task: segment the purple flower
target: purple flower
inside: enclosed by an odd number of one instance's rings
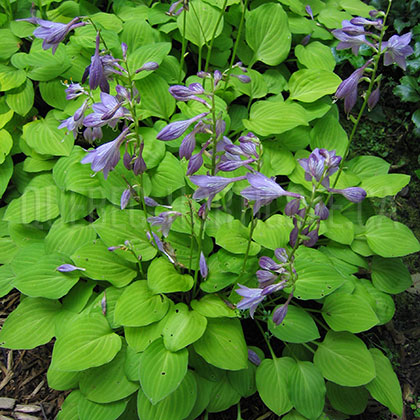
[[[136,74],[141,72],[144,71],[153,71],[158,69],[159,68],[159,64],[155,62],[151,61],[153,62],[147,62],[140,68],[135,71]]]
[[[78,129],[83,126],[84,114],[87,108],[87,101],[85,101],[80,108],[77,109],[74,114],[65,120],[64,119],[58,127],[58,129],[60,129],[65,127],[69,130],[67,131],[72,131],[73,133],[74,138],[76,138],[78,134]]]
[[[245,83],[246,84],[251,82],[251,78],[247,75],[241,75],[231,74],[231,76],[236,78],[243,83]]]
[[[126,137],[129,132],[129,128],[125,128],[122,132],[117,138],[110,142],[104,144],[93,150],[88,150],[88,155],[83,158],[81,162],[83,164],[91,163],[91,169],[95,172],[103,171],[104,177],[106,179],[108,175],[109,171],[115,168],[118,163],[120,159],[120,147],[125,140]]]
[[[171,5],[167,13],[170,16],[177,16],[184,10],[184,6],[182,5],[182,6],[178,8],[179,5],[183,4],[184,4],[184,0],[178,0],[171,4]]]
[[[275,274],[270,271],[264,270],[258,270],[256,273],[257,278],[260,285],[260,287],[265,287],[274,283],[274,282],[278,277],[279,276]]]
[[[253,318],[255,311],[257,307],[265,298],[262,294],[263,289],[259,288],[249,288],[238,283],[239,288],[234,291],[244,298],[236,305],[237,308],[242,310],[249,309],[251,318]]]
[[[314,18],[312,9],[310,5],[306,5],[305,8],[305,10],[307,13],[311,18],[313,20]]]
[[[410,55],[414,52],[412,48],[409,45],[412,36],[411,31],[401,36],[395,35],[391,37],[388,41],[382,43],[382,50],[385,50],[384,65],[387,66],[395,63],[404,70],[406,69],[406,57]]]
[[[154,232],[150,233],[151,232],[146,232],[146,234],[149,240],[152,244],[153,246],[157,245],[156,246],[159,250],[161,252],[165,255],[166,255],[170,262],[174,264],[175,263],[175,259],[167,252],[164,245],[160,239]]]
[[[192,124],[208,115],[208,112],[199,114],[192,118],[187,120],[177,121],[169,124],[160,131],[156,137],[156,138],[160,140],[165,141],[173,140],[181,136],[188,128]]]
[[[282,268],[282,265],[277,263],[272,259],[270,257],[264,256],[259,259],[259,265],[262,269],[276,271]]]
[[[268,204],[275,199],[282,196],[289,196],[298,198],[302,197],[298,194],[286,191],[282,188],[273,180],[260,173],[247,174],[247,179],[251,186],[244,189],[240,194],[249,201],[255,201],[254,208],[254,215],[263,204]]]
[[[342,195],[347,199],[352,202],[357,203],[362,201],[366,198],[367,194],[365,190],[359,187],[348,187],[350,188],[342,189],[329,189],[330,192],[337,193]]]
[[[322,201],[315,205],[314,211],[315,215],[319,217],[321,221],[322,220],[327,220],[329,216],[329,211],[328,209]]]
[[[100,35],[98,31],[96,38],[96,47],[94,55],[91,58],[91,64],[87,66],[82,77],[82,82],[83,84],[89,74],[89,86],[91,90],[96,89],[99,85],[101,92],[109,93],[109,87],[108,78],[110,78],[113,73],[122,74],[122,72],[115,69],[117,66],[120,70],[124,71],[124,69],[118,64],[118,60],[110,55],[105,55],[101,56],[99,48],[100,44]]]
[[[63,264],[56,268],[57,271],[65,273],[68,272],[70,272],[78,270],[82,271],[86,271],[86,269],[84,268],[78,267],[71,264]]]
[[[282,305],[276,308],[273,314],[273,321],[276,325],[280,325],[283,321],[287,314],[288,309],[288,305],[286,304],[284,305]]]
[[[82,18],[77,17],[72,20],[67,24],[52,22],[40,19],[35,17],[30,17],[32,18],[20,19],[18,21],[27,21],[31,23],[39,25],[39,27],[34,30],[33,35],[37,38],[43,39],[42,49],[46,50],[52,47],[52,53],[54,54],[60,42],[62,42],[67,35],[71,30],[86,24],[85,22],[77,22]]]
[[[197,200],[205,198],[209,198],[208,205],[209,209],[212,200],[216,194],[220,192],[228,185],[233,182],[243,180],[247,177],[243,176],[232,178],[228,178],[216,176],[200,175],[194,175],[190,177],[191,182],[199,187],[193,194],[193,198]]]
[[[338,100],[344,98],[344,108],[346,113],[349,114],[349,113],[356,103],[357,99],[357,90],[358,84],[366,68],[371,62],[371,59],[367,63],[358,69],[357,69],[346,79],[342,81],[336,91],[335,96]]]
[[[284,212],[287,216],[291,216],[295,215],[298,211],[300,206],[300,200],[298,199],[293,199],[287,203],[285,207]]]
[[[128,110],[122,107],[120,102],[113,96],[105,92],[101,92],[100,96],[101,98],[101,102],[92,105],[94,112],[86,116],[84,120],[84,125],[87,127],[101,127],[107,124],[114,129],[120,118],[126,118],[130,116]]]
[[[186,174],[188,176],[193,174],[199,170],[203,164],[203,159],[202,154],[204,150],[201,150],[200,152],[196,154],[191,157],[188,163],[188,166]]]
[[[123,191],[123,192],[120,199],[120,204],[121,210],[125,209],[129,202],[131,195],[131,190],[132,189],[128,188]]]
[[[170,206],[160,204],[153,199],[149,197],[144,197],[145,204],[148,206],[153,207],[162,206],[160,207],[173,208]]]
[[[371,110],[375,107],[378,102],[380,98],[380,90],[379,86],[373,91],[372,91],[368,99],[368,106],[369,110]]]
[[[200,256],[199,265],[200,269],[200,273],[203,278],[206,278],[208,274],[208,268],[204,254],[201,252]]]
[[[373,21],[367,19],[362,17],[358,17],[351,19],[350,22],[353,25],[368,26],[372,26],[379,30],[382,28],[383,23],[381,19],[380,19]]]
[[[261,360],[257,353],[250,349],[248,349],[248,360],[255,365],[258,366],[261,364]]]
[[[152,226],[160,226],[159,230],[157,231],[161,231],[164,237],[167,237],[172,224],[175,220],[178,217],[182,216],[182,214],[178,212],[174,211],[168,211],[160,213],[158,216],[149,217],[147,220]]]
[[[323,185],[327,183],[324,181],[328,181],[328,177],[335,173],[338,169],[342,158],[340,156],[336,156],[336,151],[330,151],[323,149],[315,148],[308,158],[299,159],[299,163],[305,171],[305,178],[307,181],[311,181],[313,176],[318,183],[322,178],[323,180]]]
[[[187,87],[180,85],[175,85],[170,87],[169,90],[170,93],[176,100],[185,102],[186,101],[193,100],[203,104],[204,105],[209,108],[211,108],[209,104],[203,99],[195,95],[203,94],[204,90],[202,86],[198,83],[194,83]],[[201,88],[200,90],[199,85]]]
[[[83,87],[78,83],[72,83],[70,84],[65,84],[67,87],[65,91],[66,93],[66,98],[67,100],[71,100],[82,95],[82,94],[86,94],[87,96],[87,93]]]
[[[97,139],[102,139],[103,135],[102,130],[100,127],[89,127],[85,129],[83,133],[83,137],[90,143]]]
[[[357,55],[359,50],[360,46],[364,44],[368,45],[373,48],[375,47],[371,43],[367,41],[364,34],[360,34],[360,27],[357,25],[353,25],[349,20],[343,20],[342,25],[343,28],[334,30],[332,32],[335,37],[341,41],[335,49],[340,50],[351,48],[354,55]],[[359,33],[359,35],[351,35],[348,33],[353,31],[353,33]]]

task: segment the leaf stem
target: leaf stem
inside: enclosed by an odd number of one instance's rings
[[[273,359],[276,359],[276,356],[269,341],[269,340],[259,321],[255,319],[255,322],[261,333],[262,334],[268,348],[270,352]]]

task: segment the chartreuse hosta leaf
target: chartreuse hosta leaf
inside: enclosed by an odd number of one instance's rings
[[[47,299],[26,297],[19,305],[8,317],[4,323],[0,335],[0,342],[3,347],[14,349],[30,349],[49,342],[54,335],[55,331],[54,321],[60,310],[61,305],[58,301]]]
[[[124,287],[136,277],[137,271],[135,265],[121,258],[109,251],[105,244],[99,239],[86,244],[79,248],[71,257],[75,265],[85,269],[84,275],[94,280],[107,281],[117,287]]]
[[[104,365],[86,370],[80,373],[80,377],[79,386],[81,391],[88,400],[98,403],[107,403],[117,401],[127,397],[136,391],[139,387],[138,383],[129,381],[125,374],[124,369],[126,358],[127,348],[124,344],[118,354],[108,363]]]
[[[324,148],[328,150],[335,150],[338,156],[342,156],[345,152],[347,147],[348,141],[347,135],[334,113],[329,112],[322,118],[318,120],[311,132],[311,142],[310,144],[312,149],[319,148]]]
[[[196,341],[203,335],[207,325],[207,318],[194,310],[189,310],[185,304],[179,303],[169,310],[167,317],[167,320],[162,332],[164,345],[169,351],[176,352],[184,348]]]
[[[255,378],[257,366],[248,360],[248,365],[247,369],[236,371],[228,371],[226,372],[229,382],[234,389],[243,397],[248,397],[252,395],[256,392],[256,385]],[[262,353],[259,349],[255,348],[252,350],[257,350],[261,360],[264,358]]]
[[[407,268],[399,258],[386,259],[380,257],[374,256],[372,260],[372,282],[375,287],[380,290],[387,293],[396,294],[401,293],[411,286],[412,280],[409,272]]]
[[[395,304],[393,298],[389,294],[382,292],[372,285],[371,281],[364,279],[358,279],[355,285],[356,286],[353,294],[360,297],[368,302],[374,311],[379,321],[377,325],[381,325],[385,324],[391,320],[395,312]]]
[[[182,420],[186,418],[193,408],[197,397],[197,382],[194,373],[188,370],[183,380],[175,390],[164,399],[154,405],[149,400],[143,391],[140,389],[138,393],[137,406],[139,417],[143,420],[154,420],[158,419],[173,420]]]
[[[80,372],[76,372],[62,371],[55,369],[54,365],[51,363],[49,367],[47,372],[47,376],[48,386],[56,390],[60,390],[64,391],[70,389],[78,388],[79,380],[79,376]]]
[[[263,4],[249,13],[246,20],[246,33],[245,38],[247,43],[253,51],[253,62],[258,60],[272,66],[280,64],[287,56],[289,52],[291,43],[291,34],[288,27],[287,15],[280,4],[276,3],[271,3],[267,4]]]
[[[289,102],[278,102],[262,100],[254,103],[251,107],[250,116],[248,120],[243,120],[244,127],[254,132],[258,135],[266,136],[274,134],[280,134],[301,125],[308,125],[309,120],[305,109],[297,103]],[[282,119],[278,118],[278,115],[282,115]]]
[[[148,269],[147,276],[147,282],[148,286],[153,293],[163,293],[184,292],[190,290],[192,287],[194,282],[191,275],[179,273],[171,263],[166,259],[164,257],[153,260]]]
[[[46,155],[63,156],[68,156],[73,148],[74,140],[72,133],[66,133],[65,129],[58,129],[59,122],[55,119],[54,114],[50,112],[45,119],[41,119],[28,123],[23,126],[23,132],[22,136],[25,141],[32,149],[38,153]]]
[[[146,326],[162,319],[166,314],[169,308],[169,299],[163,296],[156,294],[150,290],[145,280],[141,280],[133,283],[126,287],[123,293],[118,300],[115,309],[114,319],[117,324],[129,327],[135,327]]]
[[[127,400],[122,400],[106,404],[100,404],[93,402],[88,399],[81,396],[78,406],[78,420],[114,420],[119,418],[119,417],[124,411],[127,405]]]
[[[248,246],[249,228],[245,227],[239,220],[235,220],[231,222],[221,226],[216,235],[216,243],[226,250],[235,254],[245,254]],[[251,242],[248,254],[252,256],[257,254],[260,250],[260,245],[254,242]]]
[[[258,220],[253,233],[253,239],[259,244],[269,249],[273,250],[281,247],[285,247],[289,241],[289,235],[293,228],[293,224],[291,218],[277,214],[268,218],[266,221]]]
[[[321,371],[325,378],[340,385],[353,387],[368,384],[376,375],[375,365],[371,355],[362,340],[349,332],[339,332],[329,331],[323,341],[319,345],[314,357],[314,363]]]
[[[299,62],[309,69],[321,69],[329,71],[333,71],[335,67],[336,63],[330,47],[317,41],[312,42],[306,46],[300,44],[295,47],[295,54]]]
[[[298,307],[289,305],[286,317],[281,324],[275,325],[270,316],[268,324],[270,330],[274,336],[283,341],[294,343],[301,343],[314,340],[320,337],[318,329],[312,317],[304,310]]]
[[[226,302],[220,297],[216,294],[209,294],[204,296],[199,300],[192,300],[191,305],[192,309],[204,316],[210,318],[217,318],[222,317],[235,318],[239,315],[237,311],[228,306]]]
[[[367,390],[363,387],[344,387],[328,381],[326,384],[327,393],[327,397],[334,409],[349,415],[357,415],[363,413],[367,405],[369,394]]]
[[[0,297],[2,297],[8,294],[11,289],[12,291],[13,287],[13,286],[12,282],[15,276],[15,275],[10,265],[1,265],[0,268]]]
[[[94,173],[91,170],[90,165],[81,164],[80,162],[86,154],[81,147],[75,146],[71,151],[70,155],[59,159],[53,169],[53,174],[54,180],[58,187],[63,190],[72,191],[86,196],[91,199],[99,198],[97,199],[105,198],[105,193],[102,188],[98,176],[90,176]]]
[[[403,406],[401,388],[397,377],[388,358],[378,349],[368,349],[374,361],[376,370],[376,377],[369,383],[366,386],[372,397],[390,409],[394,413],[399,416],[402,416]]]
[[[289,175],[294,169],[296,165],[296,161],[294,157],[290,151],[284,148],[277,142],[270,141],[263,144],[264,154],[263,164],[260,172],[269,177],[276,175]]]
[[[374,156],[358,156],[348,161],[347,165],[350,170],[362,178],[368,178],[381,175],[387,174],[391,165],[384,160],[378,157]]]
[[[111,211],[103,213],[92,225],[94,229],[108,247],[121,245],[125,243],[125,241],[129,241],[137,255],[141,256],[143,261],[148,261],[154,257],[157,251],[151,244],[146,235],[147,226],[143,212],[139,210],[127,210],[121,211],[118,209],[112,209]],[[131,253],[125,251],[115,250],[115,254],[127,260],[134,262],[136,261],[134,257]]]
[[[16,88],[22,85],[26,80],[26,72],[23,70],[18,70],[11,66],[7,66],[3,64],[0,64],[0,91],[8,91],[12,89]]]
[[[320,371],[312,362],[306,361],[298,361],[291,366],[289,374],[289,393],[291,401],[298,412],[299,412],[311,420],[316,420],[322,412],[325,402],[325,397],[326,389],[324,379]]]
[[[72,222],[83,218],[91,213],[95,209],[96,205],[95,201],[85,196],[71,191],[67,191],[59,190],[58,197],[58,205],[62,219],[66,223]]]
[[[409,183],[410,179],[410,175],[398,174],[385,174],[383,175],[378,175],[371,177],[363,179],[360,187],[364,189],[367,193],[367,197],[379,197],[381,198],[392,195],[396,195],[404,187]]]
[[[7,187],[10,179],[13,173],[13,162],[11,157],[7,156],[5,160],[0,166],[0,198],[1,198],[6,190]]]
[[[259,395],[269,409],[279,416],[288,412],[293,407],[293,403],[290,401],[288,381],[290,380],[290,372],[296,362],[291,357],[280,357],[282,358],[268,359],[263,360],[257,369],[256,376],[256,384]]]
[[[121,337],[114,333],[103,315],[93,314],[79,316],[68,325],[65,331],[56,341],[53,352],[53,362],[56,369],[66,371],[79,371],[94,367],[101,366],[111,361],[121,349],[122,344]]]
[[[220,11],[213,7],[209,4],[200,0],[195,0],[191,2],[191,13],[186,14],[186,24],[184,27],[184,17],[180,15],[177,20],[178,28],[182,36],[183,36],[195,45],[202,47],[211,40],[214,35],[214,39],[219,36],[222,31],[224,21],[223,17],[219,20]]]
[[[160,321],[141,327],[124,327],[125,337],[129,346],[137,352],[141,352],[145,350],[152,342],[161,337],[163,329],[166,323],[167,319],[165,315]]]
[[[91,305],[90,304],[89,313],[95,313],[102,314],[105,310],[105,316],[111,328],[115,329],[121,327],[121,324],[115,322],[114,316],[116,304],[123,292],[125,288],[119,288],[110,286],[112,287],[107,287],[104,291],[99,294]]]
[[[6,101],[10,108],[19,115],[24,116],[31,110],[34,103],[34,91],[33,84],[31,80],[27,79],[25,83],[21,86],[8,92],[6,95]]]
[[[197,374],[193,376],[196,378],[197,388],[197,395],[195,403],[189,415],[185,420],[196,420],[208,405],[210,401],[212,391],[213,391],[215,383],[208,380]]]
[[[206,410],[209,412],[220,412],[226,410],[230,407],[238,403],[241,398],[241,396],[236,390],[230,383],[226,374],[218,381],[212,383],[212,389],[210,395],[210,400],[207,406]]]
[[[169,152],[167,152],[164,158],[157,167],[149,171],[148,170],[152,186],[152,190],[151,195],[154,197],[164,197],[185,186],[185,177],[183,167],[177,158]]]
[[[333,267],[328,258],[321,252],[317,250],[308,248],[299,248],[296,254],[295,268],[298,274],[298,279],[296,283],[296,288],[294,294],[298,299],[308,300],[309,299],[318,299],[328,295],[338,288],[345,282],[346,278]]]
[[[385,216],[377,215],[369,218],[366,224],[366,228],[365,237],[370,248],[377,254],[386,258],[399,257],[420,251],[420,244],[410,229],[402,223],[396,222]]]
[[[77,282],[79,278],[79,272],[63,273],[57,271],[57,267],[70,261],[67,256],[56,252],[45,254],[43,247],[39,246],[36,242],[33,246],[29,245],[21,249],[16,255],[12,263],[12,268],[16,275],[13,281],[12,285],[25,294],[32,297],[44,297],[50,299],[58,299],[65,295]]]
[[[65,223],[63,219],[58,218],[51,227],[45,239],[45,248],[47,253],[52,252],[59,252],[67,255],[71,255],[80,247],[88,243],[92,243],[97,237],[96,233],[90,224],[84,220],[81,220],[75,223]]]
[[[334,93],[341,82],[340,77],[330,71],[319,69],[305,69],[294,72],[289,81],[290,99],[293,100],[297,100],[303,102],[312,102],[328,94]]]
[[[84,398],[80,391],[77,389],[71,392],[67,397],[64,402],[59,413],[58,412],[57,420],[74,420],[79,419],[79,402]]]
[[[52,185],[42,187],[30,190],[26,192],[18,198],[14,199],[9,205],[4,216],[4,220],[21,223],[30,223],[35,220],[42,222],[56,218],[59,214],[59,209],[57,203],[57,186]]]
[[[357,333],[368,330],[379,323],[379,321],[373,309],[365,301],[354,295],[339,293],[334,293],[326,297],[322,310],[323,317],[329,326],[335,331],[348,331],[353,333]]]
[[[0,164],[3,164],[13,145],[13,139],[7,130],[1,129],[0,132]]]
[[[187,372],[188,362],[188,352],[185,348],[176,352],[172,352],[164,347],[163,339],[159,339],[152,342],[142,354],[140,361],[140,382],[142,390],[152,404],[154,405],[175,391],[179,387]]]
[[[248,353],[241,325],[238,319],[217,318],[213,319],[209,319],[206,330],[201,338],[193,344],[195,351],[209,363],[222,369],[231,370],[239,370],[247,368]]]

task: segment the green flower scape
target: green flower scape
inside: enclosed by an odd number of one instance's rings
[[[31,349],[56,339],[47,376],[49,387],[69,392],[57,420],[192,420],[238,406],[256,393],[270,411],[284,420],[344,419],[364,412],[371,398],[401,417],[403,406],[400,384],[387,356],[365,340],[362,333],[392,320],[395,309],[392,295],[405,291],[412,282],[400,257],[420,251],[420,244],[408,227],[376,212],[369,199],[396,195],[411,180],[407,174],[389,173],[390,164],[374,155],[349,158],[349,148],[364,112],[373,108],[380,98],[381,68],[392,65],[405,69],[412,34],[386,34],[388,11],[377,11],[359,0],[309,2],[303,1],[194,0],[174,2],[114,0],[101,10],[94,1],[37,1],[38,9],[29,10],[28,0],[2,1],[0,49],[0,297],[16,288],[21,294],[20,304],[7,318],[0,333],[0,344],[7,349]],[[334,50],[351,49],[356,56],[363,45],[365,62],[343,81],[335,71]],[[337,101],[341,99],[354,127],[349,134],[342,128]]]

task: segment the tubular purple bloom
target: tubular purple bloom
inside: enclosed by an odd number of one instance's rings
[[[349,35],[348,32],[351,32],[352,29],[358,33],[360,33],[360,27],[353,25],[349,20],[343,20],[342,25],[343,29],[337,29],[332,31],[332,33],[335,37],[341,41],[335,49],[340,50],[351,48],[354,55],[357,55],[360,47],[362,44],[368,45],[373,48],[375,48],[371,43],[366,40],[365,35],[362,34],[358,35]]]
[[[63,264],[56,268],[57,271],[65,273],[68,272],[70,272],[78,270],[82,271],[86,271],[86,269],[84,268],[78,267],[71,264]]]
[[[382,20],[380,19],[373,21],[370,20],[362,17],[357,17],[350,20],[350,22],[351,24],[361,26],[372,26],[379,30],[382,28],[382,24],[383,24]]]
[[[160,226],[159,230],[157,231],[161,231],[164,237],[167,237],[172,224],[175,220],[177,217],[181,217],[182,215],[181,213],[174,211],[166,211],[168,212],[163,212],[161,213],[157,216],[150,217],[146,220],[153,226]]]
[[[279,276],[275,274],[270,271],[264,270],[258,270],[256,273],[257,278],[261,288],[263,288],[274,283],[274,282],[278,277]]]
[[[208,268],[204,254],[201,251],[200,256],[199,266],[200,268],[200,273],[203,278],[206,278],[208,275]]]
[[[223,76],[221,72],[219,70],[215,70],[214,73],[214,86],[218,86],[216,85],[221,81]]]
[[[160,204],[153,199],[149,197],[144,197],[145,204],[148,206],[153,207],[162,206],[160,207],[173,208],[170,206],[168,206]]]
[[[300,205],[300,200],[298,199],[293,199],[286,204],[284,212],[287,216],[292,216],[298,212]]]
[[[337,193],[342,195],[347,199],[352,202],[357,203],[362,201],[366,198],[367,194],[365,190],[359,187],[348,187],[350,188],[342,189],[329,189],[330,192]]]
[[[195,82],[196,83],[192,83],[188,85],[189,90],[195,94],[205,94],[205,91],[201,83]]]
[[[369,60],[365,65],[360,68],[356,70],[346,79],[342,81],[337,90],[334,96],[338,99],[344,98],[344,109],[348,115],[356,103],[357,99],[357,90],[358,84],[366,68],[370,64]]]
[[[115,168],[118,163],[120,159],[120,147],[125,140],[126,137],[129,132],[129,128],[125,128],[122,132],[117,138],[110,142],[104,144],[93,150],[88,150],[88,155],[83,158],[81,162],[83,164],[91,163],[91,169],[95,172],[103,171],[105,180],[107,178],[109,171]]]
[[[91,63],[89,69],[89,86],[91,90],[95,89],[99,86],[102,92],[109,93],[109,84],[105,76],[104,71],[103,64],[101,58],[99,54],[100,36],[98,31],[96,38],[96,47],[94,55],[91,58]]]
[[[236,78],[243,83],[248,84],[246,83],[251,83],[251,78],[247,75],[241,75],[231,74],[231,76]]]
[[[278,270],[282,268],[282,265],[277,263],[272,259],[270,257],[264,256],[259,259],[259,265],[262,269],[267,270],[275,271]]]
[[[147,62],[140,68],[135,71],[136,74],[142,71],[153,71],[158,69],[159,67],[158,63],[151,61],[153,62]]]
[[[121,210],[125,209],[129,202],[131,195],[131,190],[132,189],[128,188],[124,190],[121,196],[120,203]]]
[[[209,198],[210,205],[215,195],[220,192],[228,185],[233,182],[234,182],[246,179],[247,177],[243,176],[232,178],[228,178],[216,176],[200,175],[194,175],[190,177],[191,182],[199,187],[193,194],[193,198],[198,200],[205,198]]]
[[[273,314],[273,321],[276,325],[280,325],[283,321],[287,314],[288,308],[288,304],[284,304],[286,305],[282,305],[276,308]]]
[[[285,248],[276,248],[274,252],[276,258],[283,263],[287,263],[289,259],[289,257]]]
[[[310,5],[306,5],[305,8],[305,10],[307,13],[311,18],[313,20],[314,18],[312,9]]]
[[[253,318],[255,311],[257,307],[265,298],[265,296],[262,296],[262,289],[258,288],[249,288],[238,283],[239,288],[234,291],[244,298],[236,305],[237,308],[242,310],[249,309],[251,318]]]
[[[282,282],[274,284],[269,285],[263,288],[262,295],[265,296],[283,289],[286,287],[286,283],[287,282],[283,281]]]
[[[71,100],[77,97],[87,93],[83,87],[78,83],[72,83],[68,85],[69,84],[64,83],[67,87],[65,91],[66,93],[66,98],[67,100]]]
[[[312,36],[312,34],[310,34],[306,35],[301,41],[300,44],[304,46],[306,46],[309,42]]]
[[[380,90],[379,86],[373,91],[372,91],[368,99],[368,106],[369,110],[371,110],[375,107],[378,102],[380,98]]]
[[[121,45],[122,54],[125,61],[127,58],[127,53],[128,47],[126,43],[122,42]]]
[[[298,194],[286,191],[282,188],[273,180],[260,173],[256,172],[258,173],[247,174],[247,179],[251,186],[246,188],[239,193],[249,201],[266,200],[273,200],[281,196],[289,196],[298,198],[302,197]]]
[[[149,240],[152,244],[152,245],[157,247],[161,253],[162,252],[167,257],[172,264],[176,263],[175,262],[174,258],[166,251],[164,246],[162,242],[158,236],[153,232],[152,233],[148,232],[146,232],[146,234]]]
[[[203,151],[202,149],[200,152],[194,155],[189,159],[187,172],[186,173],[188,176],[193,174],[199,170],[203,164],[203,159],[202,155]]]
[[[60,42],[62,42],[69,32],[74,29],[78,27],[83,26],[87,23],[83,22],[77,22],[82,18],[77,17],[72,20],[67,24],[52,22],[33,17],[32,18],[18,19],[20,21],[27,21],[31,23],[39,25],[39,27],[34,30],[33,35],[37,38],[43,39],[42,49],[46,50],[52,47],[52,53],[54,54]]]
[[[382,43],[382,51],[385,50],[384,61],[384,65],[388,66],[395,63],[404,70],[406,69],[406,57],[414,53],[414,51],[409,45],[412,36],[411,31],[401,36],[394,35],[387,41]]]
[[[298,229],[296,225],[292,230],[289,237],[289,242],[292,247],[293,247],[297,244],[296,243],[298,236],[299,229]]]
[[[304,240],[303,243],[305,246],[309,247],[313,247],[317,242],[319,238],[318,234],[319,228],[318,226],[316,229],[309,232],[307,228],[302,231],[302,234],[308,238],[309,239]]]
[[[83,126],[84,114],[87,108],[87,101],[85,101],[80,108],[78,108],[75,112],[73,116],[71,116],[65,120],[64,119],[58,127],[58,129],[60,129],[66,127],[69,131],[73,132],[74,139],[75,138],[76,138],[78,134],[78,130]]]
[[[85,129],[83,133],[83,137],[90,143],[97,139],[102,139],[103,135],[102,130],[100,127],[89,127]]]
[[[261,360],[257,353],[250,349],[248,349],[248,360],[255,365],[258,366],[261,364]]]
[[[208,112],[199,114],[192,118],[187,120],[177,121],[169,124],[160,131],[156,137],[156,138],[160,140],[165,141],[173,140],[181,136],[188,128],[192,124],[208,115]]]
[[[194,129],[193,131],[185,136],[183,140],[179,149],[179,157],[181,158],[185,157],[188,161],[191,157],[193,152],[196,145],[196,142],[195,137],[196,131]]]
[[[315,205],[314,211],[315,215],[319,216],[320,218],[320,220],[327,220],[329,216],[329,211],[328,209],[322,201]]]

